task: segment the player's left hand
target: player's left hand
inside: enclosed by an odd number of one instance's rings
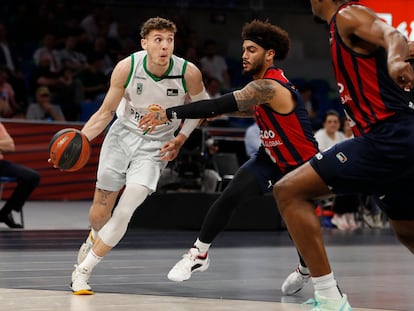
[[[139,120],[138,125],[138,127],[145,133],[143,134],[150,133],[159,125],[164,124],[168,121],[168,119],[166,115],[165,110],[158,110],[160,111],[151,112],[147,114]]]
[[[181,145],[173,139],[174,140],[169,141],[164,145],[160,151],[161,156],[161,160],[166,161],[170,161],[174,160],[177,156],[181,147]]]
[[[414,87],[414,70],[412,66],[409,62],[399,61],[398,62],[394,62],[390,64],[389,65],[389,73],[391,77],[401,88],[405,88],[410,89]]]

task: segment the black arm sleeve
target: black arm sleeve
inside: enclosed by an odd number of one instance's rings
[[[166,114],[168,119],[191,119],[208,118],[212,117],[226,113],[238,111],[238,108],[236,100],[232,92],[215,99],[203,100],[192,103],[187,104],[180,106],[171,107],[166,109]]]

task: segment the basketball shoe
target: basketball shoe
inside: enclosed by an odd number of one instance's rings
[[[72,274],[71,282],[71,286],[70,286],[74,295],[93,295],[94,293],[91,288],[89,284],[90,272],[85,269],[81,270],[79,269],[77,265],[75,265],[75,269]]]
[[[168,274],[168,279],[177,282],[181,282],[190,279],[192,273],[198,271],[202,272],[208,269],[210,262],[207,251],[204,255],[201,255],[198,249],[194,245],[188,252],[188,253],[183,255],[183,259],[176,263],[174,267],[170,271]]]
[[[301,290],[309,280],[311,275],[307,274],[303,274],[299,269],[299,267],[297,267],[295,271],[290,274],[285,280],[282,285],[281,290],[284,295],[293,295]]]
[[[320,296],[316,291],[315,294],[315,299],[311,299],[304,303],[307,304],[313,304],[313,309],[312,307],[311,311],[352,311],[352,308],[349,303],[346,295],[343,295],[341,299],[339,300],[334,299],[330,299],[326,297]]]
[[[92,248],[94,244],[94,240],[92,236],[92,230],[89,234],[87,239],[86,240],[81,246],[78,252],[77,259],[77,263],[79,264],[83,262],[89,252]]]

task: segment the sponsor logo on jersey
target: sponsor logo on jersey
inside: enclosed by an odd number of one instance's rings
[[[162,107],[160,105],[156,104],[152,104],[150,105],[149,105],[147,109],[149,110],[147,111],[154,112],[161,111],[162,109]]]
[[[143,84],[141,83],[137,83],[136,92],[137,96],[138,95],[142,94],[143,88]]]
[[[166,95],[169,96],[178,96],[178,89],[167,89],[167,91]]]

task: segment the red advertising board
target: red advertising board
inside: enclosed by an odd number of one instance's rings
[[[385,21],[397,29],[402,33],[410,40],[414,40],[414,0],[361,0],[360,2],[365,5],[371,8]]]

